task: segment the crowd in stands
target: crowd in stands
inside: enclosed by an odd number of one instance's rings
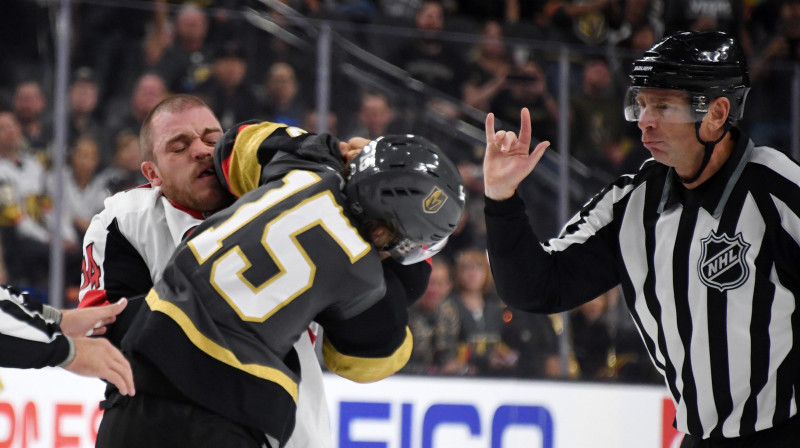
[[[3,252],[0,280],[44,294],[48,280],[49,246],[53,233],[53,192],[61,192],[65,213],[59,232],[64,241],[68,306],[74,306],[81,280],[80,249],[83,233],[107,196],[143,183],[137,132],[149,109],[172,93],[191,93],[206,99],[225,129],[247,119],[271,120],[316,131],[325,130],[345,139],[355,136],[371,138],[392,133],[419,133],[438,143],[457,163],[468,190],[468,204],[462,222],[443,253],[437,257],[427,293],[410,311],[416,350],[403,372],[421,374],[478,375],[548,378],[561,378],[559,334],[568,327],[574,347],[569,364],[569,377],[649,382],[655,377],[617,289],[571,313],[571,325],[564,326],[560,316],[533,315],[509,309],[494,292],[485,251],[482,212],[482,126],[476,118],[493,111],[501,123],[518,123],[520,108],[530,108],[535,139],[556,141],[563,120],[558,101],[562,73],[559,49],[569,49],[568,120],[570,154],[593,174],[591,182],[607,182],[622,173],[635,171],[648,154],[641,146],[635,124],[624,122],[622,104],[629,62],[666,34],[681,30],[725,30],[744,42],[750,61],[753,90],[742,126],[758,142],[789,152],[791,141],[792,102],[788,100],[800,58],[800,0],[332,0],[241,0],[73,2],[68,112],[67,162],[59,181],[52,168],[55,68],[54,4],[29,0],[6,0],[0,12],[0,204],[0,240]],[[334,25],[327,118],[321,121],[316,109],[319,25],[325,19]],[[534,212],[554,217],[542,235],[554,235],[561,224],[553,212],[555,195],[533,181],[522,190]],[[356,56],[348,42],[370,53]],[[477,130],[478,137],[460,129],[463,124]]]

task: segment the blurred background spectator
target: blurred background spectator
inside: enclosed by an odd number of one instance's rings
[[[544,6],[544,13],[552,25],[557,37],[564,42],[597,45],[605,42],[611,29],[617,29],[620,25],[621,11],[620,0],[548,0]]]
[[[434,257],[432,261],[432,271],[427,288],[421,299],[409,308],[409,327],[412,333],[414,344],[410,360],[400,372],[426,375],[435,374],[454,374],[461,365],[456,359],[459,350],[458,341],[460,327],[459,312],[453,300],[447,300],[453,288],[450,263],[441,257]]]
[[[503,314],[504,326],[501,335],[501,341],[517,354],[518,359],[516,365],[507,373],[511,376],[521,378],[549,378],[554,379],[560,377],[559,366],[559,345],[558,338],[550,318],[545,315],[529,313],[505,307]]]
[[[472,249],[467,249],[458,255],[455,265],[455,290],[451,299],[458,311],[460,326],[458,337],[459,346],[457,359],[459,364],[456,374],[465,375],[506,375],[514,369],[519,358],[519,353],[509,348],[501,339],[504,325],[502,306],[497,297],[490,292],[492,285],[491,272],[485,252]]]
[[[395,110],[385,95],[379,92],[365,92],[361,98],[361,105],[357,114],[357,121],[354,125],[353,129],[349,130],[343,137],[348,138],[359,136],[372,140],[380,136],[402,132],[395,121]]]
[[[761,40],[755,43],[758,49],[751,67],[751,76],[752,88],[745,113],[750,125],[749,130],[754,141],[786,151],[790,149],[790,131],[792,127],[792,102],[786,100],[786,95],[792,92],[792,87],[800,57],[800,0],[782,0],[779,11],[778,21],[774,26],[773,34],[762,36]]]
[[[20,124],[13,113],[0,111],[0,239],[2,237],[6,268],[10,279],[14,280],[16,285],[41,290],[46,289],[49,272],[49,244],[51,240],[50,222],[52,203],[45,190],[45,168],[27,149]],[[77,246],[67,243],[67,250],[71,253],[76,253]],[[68,235],[72,229],[66,224],[61,230],[63,234]],[[30,269],[34,265],[38,269]]]
[[[302,124],[306,108],[299,93],[299,87],[294,69],[290,64],[283,62],[277,62],[269,68],[264,81],[264,90],[261,105],[262,115],[269,120],[283,123],[292,126],[298,126]]]
[[[173,44],[166,48],[160,60],[156,63],[155,72],[161,76],[169,90],[176,93],[187,93],[194,92],[198,85],[206,81],[211,74],[210,65],[213,49],[207,40],[209,23],[205,11],[196,4],[192,3],[185,3],[178,11],[175,20],[175,35]]]
[[[240,122],[254,118],[259,115],[258,105],[253,92],[249,85],[244,82],[248,66],[244,52],[239,43],[234,41],[228,41],[215,51],[211,68],[211,75],[208,80],[198,86],[195,93],[206,101],[219,119],[222,127],[226,129]]]
[[[571,147],[574,148],[573,156],[582,162],[597,169],[605,170],[609,175],[617,173],[618,169],[633,146],[633,141],[625,136],[624,132],[628,124],[619,112],[622,108],[623,92],[614,85],[609,66],[604,58],[597,57],[589,59],[585,62],[582,77],[582,89],[571,96]]]
[[[574,355],[580,370],[580,378],[588,380],[606,378],[610,376],[608,369],[608,360],[612,345],[611,337],[605,316],[609,301],[609,294],[616,294],[616,288],[577,308],[571,314],[571,325]]]
[[[518,123],[520,111],[524,106],[530,110],[533,135],[536,139],[554,141],[556,135],[558,118],[558,107],[548,88],[546,78],[539,64],[532,60],[527,60],[513,67],[506,80],[506,87],[491,101],[490,108],[497,118],[507,123]]]
[[[139,138],[137,134],[129,132],[121,132],[117,138],[113,158],[110,165],[105,168],[98,176],[101,183],[110,195],[142,185],[147,184],[146,178],[142,175],[141,170],[142,156],[139,143]]]
[[[27,80],[18,84],[15,90],[13,101],[15,114],[28,145],[33,152],[45,152],[52,139],[53,135],[53,125],[51,117],[46,109],[47,102],[40,83],[34,80]]]
[[[119,135],[124,132],[138,134],[142,124],[148,113],[152,108],[167,96],[168,92],[163,79],[155,73],[146,72],[139,77],[129,97],[127,107],[121,104],[115,113],[108,115],[108,119],[105,125],[106,129],[106,135],[103,141],[103,148],[107,148],[108,152],[101,153],[101,159],[107,164],[111,157],[110,151],[114,148],[114,144]]]
[[[64,235],[73,244],[79,247],[93,216],[103,209],[103,201],[108,195],[108,191],[101,179],[97,176],[100,163],[100,154],[99,145],[95,137],[89,133],[79,136],[71,147],[68,159],[68,163],[64,168],[61,183],[57,183],[54,172],[47,176],[47,191],[49,196],[54,196],[54,192],[60,188],[66,220],[71,223],[74,230],[71,235]]]
[[[439,1],[427,0],[422,2],[415,16],[416,37],[401,47],[391,59],[394,64],[406,70],[409,76],[422,82],[426,85],[453,98],[460,98],[462,94],[461,89],[465,79],[465,65],[463,53],[458,46],[443,40],[441,35],[445,24],[445,11],[443,6]]]
[[[479,41],[473,49],[467,69],[467,76],[464,86],[463,98],[465,103],[470,106],[485,112],[491,111],[489,105],[493,99],[504,86],[512,64],[510,53],[505,43],[501,25],[495,21],[487,21],[483,27]]]
[[[81,67],[74,72],[69,89],[69,120],[68,141],[70,146],[74,144],[78,137],[85,134],[91,134],[97,136],[102,135],[103,126],[99,119],[98,109],[99,89],[94,77],[91,69],[87,67]]]
[[[61,236],[69,249],[65,257],[65,286],[68,292],[65,296],[66,307],[71,308],[78,306],[78,289],[81,278],[82,253],[80,249],[84,235],[94,215],[103,209],[103,201],[109,195],[102,180],[97,177],[100,160],[100,151],[98,142],[93,135],[83,134],[76,139],[69,152],[68,163],[63,169],[60,184],[54,172],[48,173],[45,180],[47,197],[54,197],[57,190],[61,190],[62,200],[62,224],[65,228]]]

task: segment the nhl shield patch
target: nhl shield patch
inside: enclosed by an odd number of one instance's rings
[[[750,245],[744,241],[741,232],[732,238],[723,233],[718,235],[712,230],[709,236],[701,240],[702,246],[702,253],[698,265],[699,276],[703,284],[716,289],[722,292],[736,288],[745,283],[749,275],[749,270],[745,257]]]

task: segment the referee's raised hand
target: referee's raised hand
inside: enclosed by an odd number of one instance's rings
[[[530,113],[526,107],[521,110],[520,136],[510,131],[494,131],[494,114],[488,113],[485,124],[486,140],[487,145],[483,164],[485,192],[486,197],[495,200],[503,200],[512,197],[519,184],[533,169],[541,158],[546,148],[550,145],[549,141],[540,142],[531,153],[529,149],[531,140],[531,122]]]

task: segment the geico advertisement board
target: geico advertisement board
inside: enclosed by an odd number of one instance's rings
[[[663,388],[570,383],[396,376],[374,384],[357,384],[332,375],[325,375],[325,385],[330,409],[334,446],[340,448],[601,448],[677,448],[679,440],[671,426],[675,411]],[[98,380],[80,377],[58,369],[29,370],[0,369],[0,448],[40,448],[93,447],[102,412],[97,408],[105,385]]]
[[[641,448],[678,448],[681,436],[673,429],[674,408],[663,387],[653,386],[629,386],[580,383],[395,376],[374,384],[357,384],[332,376],[327,376],[325,385],[331,411],[333,436],[338,448]]]

